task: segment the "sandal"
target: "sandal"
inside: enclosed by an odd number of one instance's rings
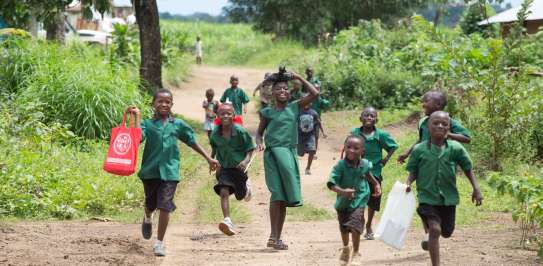
[[[270,238],[269,238],[267,242],[267,245],[265,246],[270,247],[274,247],[274,246],[276,242],[274,239]]]
[[[366,240],[374,240],[375,238],[374,239],[374,234],[372,233],[366,233],[364,236]]]
[[[274,249],[279,250],[288,250],[288,245],[283,242],[283,241],[279,239],[280,240],[275,241],[274,245],[273,246]]]

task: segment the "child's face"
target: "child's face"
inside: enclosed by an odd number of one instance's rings
[[[209,102],[211,102],[212,101],[214,97],[214,93],[206,93],[206,97],[208,101]]]
[[[232,107],[224,107],[219,110],[218,115],[221,125],[226,126],[228,126],[232,124],[233,119],[234,115],[234,111]]]
[[[306,74],[308,77],[312,77],[313,75],[313,69],[309,68],[306,69]]]
[[[440,110],[439,103],[438,99],[435,98],[428,95],[424,95],[422,99],[422,107],[425,113],[425,115],[429,116],[430,115],[434,112]]]
[[[450,119],[448,115],[445,113],[437,115],[432,115],[429,120],[429,132],[432,139],[445,139],[449,131],[449,127],[450,127],[449,123]]]
[[[280,82],[274,85],[272,91],[272,92],[275,99],[279,102],[283,103],[288,101],[290,97],[290,94],[287,83],[285,82]]]
[[[230,82],[232,88],[237,88],[239,81],[237,78],[232,78],[231,77]]]
[[[302,85],[300,81],[299,80],[295,80],[294,82],[293,80],[292,87],[293,85],[293,90],[297,91],[298,90],[300,89]]]
[[[168,93],[159,93],[155,99],[153,103],[153,107],[156,111],[158,113],[163,116],[165,116],[169,114],[173,105],[173,102],[172,95]]]
[[[345,144],[345,145],[344,149],[346,154],[346,158],[351,161],[353,161],[357,160],[361,158],[364,152],[364,146],[362,140],[358,138],[349,138]]]
[[[304,106],[303,105],[303,110],[305,110],[306,111],[310,109],[311,105],[309,104]]]
[[[374,127],[376,123],[377,119],[377,112],[374,110],[370,110],[372,111],[365,111],[361,114],[360,119],[361,122],[364,127]]]

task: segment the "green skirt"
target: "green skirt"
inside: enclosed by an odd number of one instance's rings
[[[299,171],[298,160],[296,152],[296,148],[278,147],[266,148],[264,155],[265,178],[268,189],[271,193],[271,197],[270,201],[286,201],[288,207],[297,207],[303,205],[301,191],[301,187]]]

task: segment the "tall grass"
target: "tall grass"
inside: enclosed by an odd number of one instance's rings
[[[291,61],[309,61],[312,55],[316,55],[316,49],[312,48],[310,49],[306,48],[299,42],[288,40],[274,40],[272,35],[261,33],[253,30],[250,25],[244,24],[218,24],[203,22],[180,22],[176,21],[162,20],[161,27],[171,31],[179,31],[188,33],[189,41],[192,45],[189,49],[193,49],[193,45],[196,41],[196,35],[202,38],[204,58],[203,60],[205,64],[221,65],[244,65],[258,67],[273,67]]]

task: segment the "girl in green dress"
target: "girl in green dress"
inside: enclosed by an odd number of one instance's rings
[[[285,251],[288,247],[281,239],[281,234],[286,215],[286,207],[296,207],[302,205],[300,178],[296,148],[297,148],[297,122],[300,107],[309,104],[318,97],[319,93],[313,85],[296,73],[292,73],[292,79],[301,81],[307,90],[309,94],[297,101],[289,103],[290,94],[287,82],[273,82],[272,93],[276,104],[265,108],[260,111],[260,121],[256,137],[256,143],[259,151],[264,151],[264,163],[266,184],[271,193],[270,206],[271,234],[266,246]]]

